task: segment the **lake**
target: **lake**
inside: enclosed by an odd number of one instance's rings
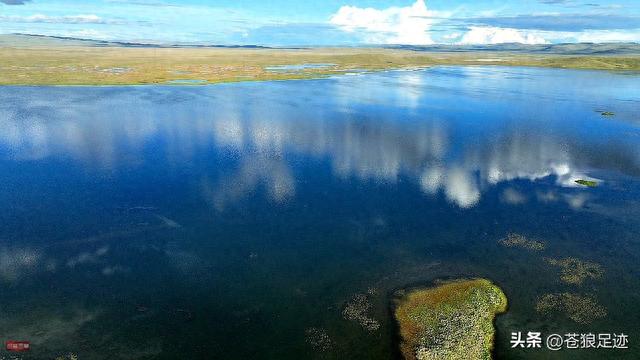
[[[82,359],[386,359],[398,355],[389,299],[399,289],[451,278],[485,277],[499,284],[509,299],[509,311],[497,318],[496,356],[503,358],[639,358],[640,350],[640,74],[488,66],[484,67],[436,67],[424,70],[381,72],[314,80],[233,83],[210,86],[43,87],[0,87],[0,339],[29,340],[33,348],[24,358],[42,359],[74,352]],[[628,333],[630,349],[568,350],[557,353],[539,349],[510,349],[512,331],[555,333]],[[537,301],[547,294],[586,295],[607,314],[587,323],[575,322],[569,308],[551,315],[537,311]],[[552,262],[568,258],[598,264],[604,275],[572,284],[562,280],[562,269]],[[381,326],[374,331],[343,317],[344,306],[359,293],[370,303],[367,315]],[[543,251],[504,246],[499,241],[512,232],[545,244]],[[312,345],[320,333],[328,345],[324,350]],[[576,180],[596,181],[597,187],[581,186]]]

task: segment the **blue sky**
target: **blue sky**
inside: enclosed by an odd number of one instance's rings
[[[287,46],[296,45],[432,44],[436,43],[457,44],[483,44],[513,42],[533,44],[571,42],[640,42],[640,0],[516,0],[512,1],[476,0],[472,1],[452,0],[320,0],[314,1],[270,0],[182,0],[92,0],[80,1],[58,0],[0,0],[0,33],[24,33],[115,40],[178,43],[250,44]]]

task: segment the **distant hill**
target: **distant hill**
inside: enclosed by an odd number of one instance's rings
[[[514,43],[510,44],[482,45],[438,45],[420,46],[400,45],[384,46],[387,48],[408,50],[426,52],[475,52],[479,51],[502,52],[527,53],[539,53],[563,55],[619,55],[640,54],[640,44],[636,43],[576,43],[558,44],[528,45]]]
[[[640,55],[640,44],[636,43],[578,43],[531,45],[513,43],[511,44],[483,45],[430,45],[426,46],[400,45],[361,46],[365,48],[382,48],[407,50],[421,52],[504,52],[530,54],[580,55]],[[77,38],[73,37],[51,36],[27,34],[10,34],[8,35],[0,35],[0,47],[77,46],[102,47],[162,48],[227,48],[270,49],[274,47],[255,45],[224,45],[189,43],[164,44],[158,43],[112,41]],[[298,49],[302,47],[276,47],[280,49]]]
[[[22,34],[16,34],[0,35],[0,46],[79,46],[102,47],[121,47],[144,48],[254,48],[268,48],[270,47],[255,45],[234,45],[188,44],[170,44],[131,42],[115,41],[87,39],[71,37]]]

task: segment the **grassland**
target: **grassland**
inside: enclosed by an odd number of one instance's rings
[[[48,43],[25,46],[0,41],[0,85],[98,85],[159,84],[175,81],[196,81],[203,84],[255,80],[277,80],[314,78],[342,74],[354,71],[376,71],[389,69],[413,68],[440,65],[486,65],[525,66],[612,70],[640,70],[640,56],[631,55],[615,56],[548,55],[495,52],[425,52],[397,49],[353,48],[276,49],[244,48],[168,48],[111,46],[105,47],[90,46],[82,44],[65,45]],[[303,69],[295,71],[275,71],[270,67],[297,64],[330,64],[330,66]]]

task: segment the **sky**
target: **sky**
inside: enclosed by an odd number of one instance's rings
[[[0,0],[0,33],[23,33],[109,40],[163,43],[200,43],[225,45],[310,46],[342,45],[346,46],[392,44],[417,45],[444,44],[488,44],[511,43],[536,44],[584,42],[640,42],[640,0],[389,0],[385,1],[369,0],[180,0]]]

